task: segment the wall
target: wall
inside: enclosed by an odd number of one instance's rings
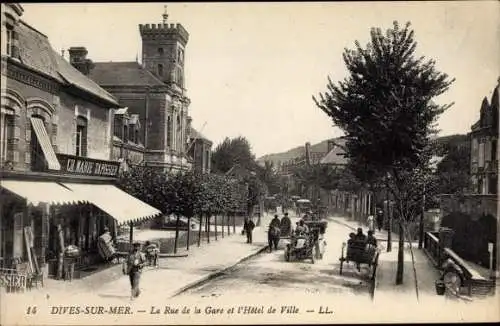
[[[46,117],[47,122],[46,124],[47,132],[53,144],[57,144],[57,112],[59,109],[59,97],[47,91],[22,83],[10,78],[7,78],[5,89],[2,89],[2,105],[6,105],[16,111],[15,126],[15,141],[17,144],[14,150],[14,158],[13,162],[14,170],[22,171],[26,171],[30,170],[30,148],[29,146],[31,137],[29,117],[35,110]]]
[[[499,234],[497,208],[497,195],[480,195],[472,194],[470,195],[457,196],[451,195],[441,195],[441,205],[442,217],[441,226],[453,228],[454,234],[452,248],[458,255],[465,259],[481,265],[487,268],[489,263],[488,244],[490,242],[498,244]],[[498,246],[495,245],[494,260],[500,262],[498,255]]]
[[[97,159],[110,160],[111,156],[110,141],[111,123],[109,117],[109,109],[88,102],[64,92],[61,96],[61,108],[59,112],[58,143],[59,153],[75,155],[76,143],[76,119],[78,115],[87,118],[87,157]]]
[[[461,212],[470,215],[474,219],[478,219],[482,215],[490,215],[497,217],[497,195],[469,195],[458,196],[452,195],[440,195],[440,206],[443,217],[454,212]]]

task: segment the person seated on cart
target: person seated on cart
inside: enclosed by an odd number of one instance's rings
[[[352,231],[349,235],[349,240],[347,242],[348,245],[350,245],[356,241],[356,234],[353,232]]]
[[[363,232],[362,228],[358,228],[357,231],[357,232],[355,236],[355,240],[358,241],[366,241],[366,236]]]
[[[371,229],[368,233],[366,240],[367,245],[370,246],[377,247],[377,240],[374,235],[372,230]]]
[[[307,234],[309,233],[309,229],[307,225],[305,223],[303,219],[299,221],[296,230],[294,231],[298,234],[302,233]]]

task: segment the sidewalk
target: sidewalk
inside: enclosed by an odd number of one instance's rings
[[[159,258],[159,268],[147,267],[143,272],[141,282],[141,290],[144,295],[136,300],[140,300],[144,297],[158,296],[160,294],[162,299],[167,299],[176,295],[188,288],[217,276],[233,266],[267,249],[267,226],[271,218],[270,216],[263,216],[261,220],[261,226],[254,229],[253,238],[253,244],[247,244],[245,236],[241,235],[242,226],[236,228],[236,233],[233,233],[231,227],[231,235],[223,238],[220,234],[217,241],[212,237],[208,245],[205,238],[200,247],[192,246],[188,252],[184,249],[180,253],[189,253],[188,257],[174,258]],[[104,302],[109,305],[114,301],[118,304],[127,304],[130,300],[130,285],[128,277],[122,274],[121,263],[107,269],[81,279],[76,279],[71,282],[51,279],[46,280],[44,288],[19,294],[9,295],[9,300],[22,302],[24,306],[29,302],[38,303],[42,300],[50,300],[54,305],[54,302],[99,302]]]
[[[340,217],[330,217],[331,221],[341,224],[352,230],[356,232],[357,228],[362,227],[365,234],[367,233],[368,227],[366,224],[359,221],[350,220],[344,217]],[[387,242],[388,232],[385,230],[378,231],[376,228],[375,236],[378,242]],[[392,242],[399,240],[399,235],[393,231],[392,234]],[[348,234],[346,234],[346,239],[348,238]]]
[[[408,300],[412,301],[416,300],[415,280],[411,252],[408,243],[405,241],[403,284],[395,286],[397,266],[398,246],[397,242],[399,237],[393,233],[392,249],[391,253],[386,251],[387,245],[387,231],[376,231],[377,240],[382,243],[379,246],[381,250],[379,258],[375,288],[375,300],[385,301],[394,296],[400,297],[397,300]],[[434,285],[435,280],[439,277],[439,272],[431,263],[423,251],[418,249],[418,243],[413,242],[412,249],[414,257],[418,284],[419,297],[437,297]],[[332,220],[355,231],[359,224],[357,221],[350,221],[341,217],[337,217]]]

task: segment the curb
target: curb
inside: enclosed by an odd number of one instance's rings
[[[199,279],[188,284],[178,290],[172,295],[169,297],[171,298],[175,297],[193,288],[201,285],[209,281],[222,275],[231,269],[235,266],[258,255],[263,252],[267,250],[269,246],[265,244],[265,246],[246,256],[234,263],[232,263],[228,266],[222,269],[204,276]]]

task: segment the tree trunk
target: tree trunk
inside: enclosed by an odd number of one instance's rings
[[[396,285],[400,285],[403,284],[404,262],[404,232],[403,227],[401,219],[398,224],[399,226],[398,257],[397,264],[396,281]]]
[[[198,247],[202,246],[201,245],[202,231],[203,214],[200,214],[199,217],[199,222],[198,239]]]
[[[188,217],[188,222],[187,239],[186,250],[189,251],[190,242],[191,226],[191,217]]]
[[[207,214],[206,218],[207,220],[206,224],[207,234],[207,243],[210,243],[210,214]]]
[[[218,240],[218,236],[217,232],[218,234],[217,219],[217,214],[215,214],[214,217],[214,221],[215,237],[216,242]]]
[[[236,224],[235,219],[236,215],[234,213],[233,216],[233,233],[236,234]]]
[[[425,183],[423,187],[422,204],[420,217],[419,226],[419,237],[418,248],[421,249],[423,248],[424,228],[425,207]]]
[[[177,254],[177,250],[179,234],[179,224],[180,218],[177,214],[176,219],[175,235],[174,244],[174,254]]]
[[[229,237],[230,234],[230,214],[231,216],[230,212],[227,216],[227,233]]]
[[[221,235],[223,239],[224,237],[224,215],[222,215],[221,218]]]

